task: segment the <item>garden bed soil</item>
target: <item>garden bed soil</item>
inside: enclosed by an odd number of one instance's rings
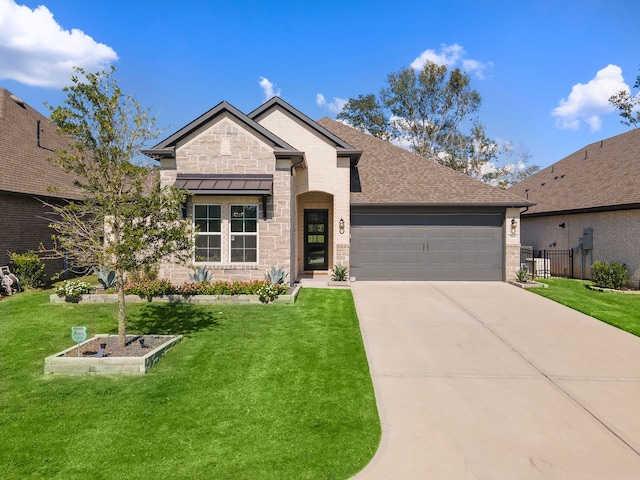
[[[117,336],[95,337],[83,343],[78,347],[68,351],[63,355],[66,357],[96,357],[102,344],[106,344],[102,357],[143,357],[167,341],[167,336],[147,335],[128,335],[127,340],[124,346],[121,345]],[[141,346],[140,340],[143,341],[144,346]]]

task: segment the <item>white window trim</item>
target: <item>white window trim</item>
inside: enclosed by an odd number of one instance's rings
[[[208,264],[219,265],[223,263],[224,253],[223,241],[224,227],[224,216],[223,214],[224,210],[223,205],[219,204],[195,203],[192,206],[192,223],[195,227],[196,218],[195,211],[196,207],[201,206],[211,207],[216,206],[220,208],[220,232],[195,232],[193,240],[194,241],[193,254],[193,263],[203,265]],[[218,261],[207,260],[203,261],[198,261],[196,257],[196,247],[195,243],[197,235],[214,236],[218,236],[220,239],[220,260]]]
[[[249,265],[253,266],[259,263],[259,238],[260,240],[259,230],[260,206],[255,203],[233,203],[228,206],[229,217],[228,215],[228,263],[235,266],[242,265]],[[252,236],[256,236],[256,262],[233,262],[231,252],[232,250],[231,243],[233,235]],[[233,207],[237,207],[240,206],[256,206],[256,232],[231,232],[231,226],[232,216],[231,211]]]

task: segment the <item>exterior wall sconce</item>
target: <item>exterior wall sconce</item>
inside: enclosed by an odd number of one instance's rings
[[[559,227],[564,229],[565,228],[565,224],[564,222],[558,225]]]
[[[339,221],[339,230],[340,234],[344,234],[345,230],[345,223],[342,217]]]
[[[517,223],[516,219],[511,219],[510,230],[511,234],[514,235],[517,233]]]

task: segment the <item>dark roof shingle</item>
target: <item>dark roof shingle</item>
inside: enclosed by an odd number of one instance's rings
[[[515,185],[508,191],[526,198],[537,203],[528,210],[527,214],[542,214],[552,212],[578,211],[599,208],[640,204],[640,128],[591,144],[581,149]]]
[[[2,167],[0,175],[0,191],[23,194],[64,198],[77,198],[76,190],[71,176],[47,159],[55,157],[54,150],[64,148],[68,142],[56,134],[56,127],[41,114],[24,102],[18,103],[16,98],[7,90],[0,87],[0,163]],[[38,143],[38,121],[40,121],[40,147]],[[47,187],[56,187],[58,192],[50,192]]]
[[[351,191],[351,205],[360,204],[380,205],[385,204],[412,205],[416,204],[449,206],[462,205],[503,206],[518,207],[532,204],[513,193],[496,188],[401,148],[362,132],[342,123],[325,117],[317,122],[353,147],[363,151],[356,169],[361,191]]]

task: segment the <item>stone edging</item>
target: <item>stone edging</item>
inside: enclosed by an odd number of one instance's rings
[[[535,288],[548,288],[548,285],[546,284],[541,283],[537,282],[530,282],[524,283],[513,280],[510,280],[506,283],[508,283],[522,289]]]
[[[262,303],[258,295],[167,295],[169,296],[154,297],[151,302],[162,303],[212,304],[258,304]],[[89,294],[82,296],[78,303],[117,303],[117,294]],[[271,303],[280,304],[294,304],[301,288],[301,285],[297,284],[289,295],[280,295]],[[136,303],[149,302],[148,300],[137,295],[125,295],[125,303]],[[50,294],[50,303],[59,304],[63,304],[67,303],[64,298],[60,298],[57,294]]]
[[[599,291],[605,293],[611,293],[632,294],[636,294],[636,295],[640,294],[640,290],[619,290],[600,287],[593,285],[588,285],[589,290]]]
[[[151,368],[173,347],[182,340],[182,335],[157,335],[157,337],[166,337],[167,341],[163,344],[142,357],[69,357],[63,356],[68,352],[79,347],[76,345],[63,351],[45,358],[44,374],[90,375],[97,374],[144,374]],[[97,335],[85,341],[81,345],[97,338],[104,338],[118,335]]]

